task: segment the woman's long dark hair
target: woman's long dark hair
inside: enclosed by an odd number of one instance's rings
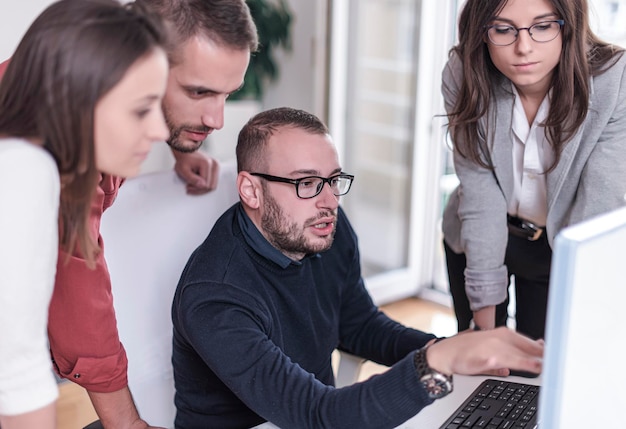
[[[590,94],[589,79],[602,73],[623,54],[623,49],[602,41],[590,30],[587,0],[551,0],[557,15],[566,22],[562,29],[562,53],[551,82],[552,91],[549,111],[545,124],[547,138],[555,152],[555,159],[551,169],[558,164],[564,146],[572,138],[586,118]],[[456,149],[463,156],[486,168],[492,168],[484,151],[490,130],[486,130],[486,136],[479,133],[478,121],[488,113],[488,108],[494,101],[493,85],[501,81],[503,76],[491,61],[485,38],[485,28],[505,6],[508,0],[468,0],[461,13],[458,26],[459,42],[451,51],[459,56],[463,65],[463,78],[454,107],[448,114],[449,128]]]
[[[166,34],[160,20],[136,7],[123,6],[114,0],[60,0],[50,6],[35,19],[18,46],[0,83],[0,135],[19,137],[41,142],[57,163],[61,179],[61,195],[59,219],[61,248],[70,253],[77,246],[91,266],[99,249],[94,237],[89,234],[89,211],[100,177],[96,165],[94,143],[94,113],[97,102],[120,81],[126,72],[137,60],[159,48],[166,47]]]

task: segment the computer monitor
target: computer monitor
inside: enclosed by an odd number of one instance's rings
[[[622,208],[565,229],[555,238],[550,285],[546,334],[546,346],[539,407],[540,429],[625,427],[626,397],[626,333],[624,329],[626,325],[626,208]]]

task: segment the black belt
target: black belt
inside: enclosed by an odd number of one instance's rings
[[[513,216],[507,215],[507,222],[509,233],[513,235],[518,237],[525,238],[530,241],[536,241],[545,234],[545,227],[540,227],[529,221]]]

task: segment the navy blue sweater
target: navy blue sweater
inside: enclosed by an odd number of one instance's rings
[[[305,257],[302,261],[284,263],[249,220],[238,203],[220,218],[207,238],[191,256],[178,284],[172,310],[174,330],[173,359],[176,394],[176,429],[248,428],[268,420],[282,428],[360,428],[393,428],[410,418],[431,402],[417,378],[412,353],[435,336],[407,328],[391,320],[376,308],[366,290],[361,277],[357,238],[343,211],[339,209],[335,240],[329,251]],[[385,373],[348,387],[335,389],[330,354],[338,347],[359,356],[392,367]]]

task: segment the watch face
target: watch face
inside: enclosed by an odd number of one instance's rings
[[[450,393],[453,389],[452,380],[452,375],[448,376],[436,371],[429,367],[426,357],[426,347],[417,351],[414,356],[414,362],[420,381],[428,393],[428,396],[432,399],[438,399]]]
[[[423,377],[421,381],[424,385],[431,398],[436,399],[440,398],[450,393],[451,389],[451,384],[448,378],[441,374],[434,373]]]

